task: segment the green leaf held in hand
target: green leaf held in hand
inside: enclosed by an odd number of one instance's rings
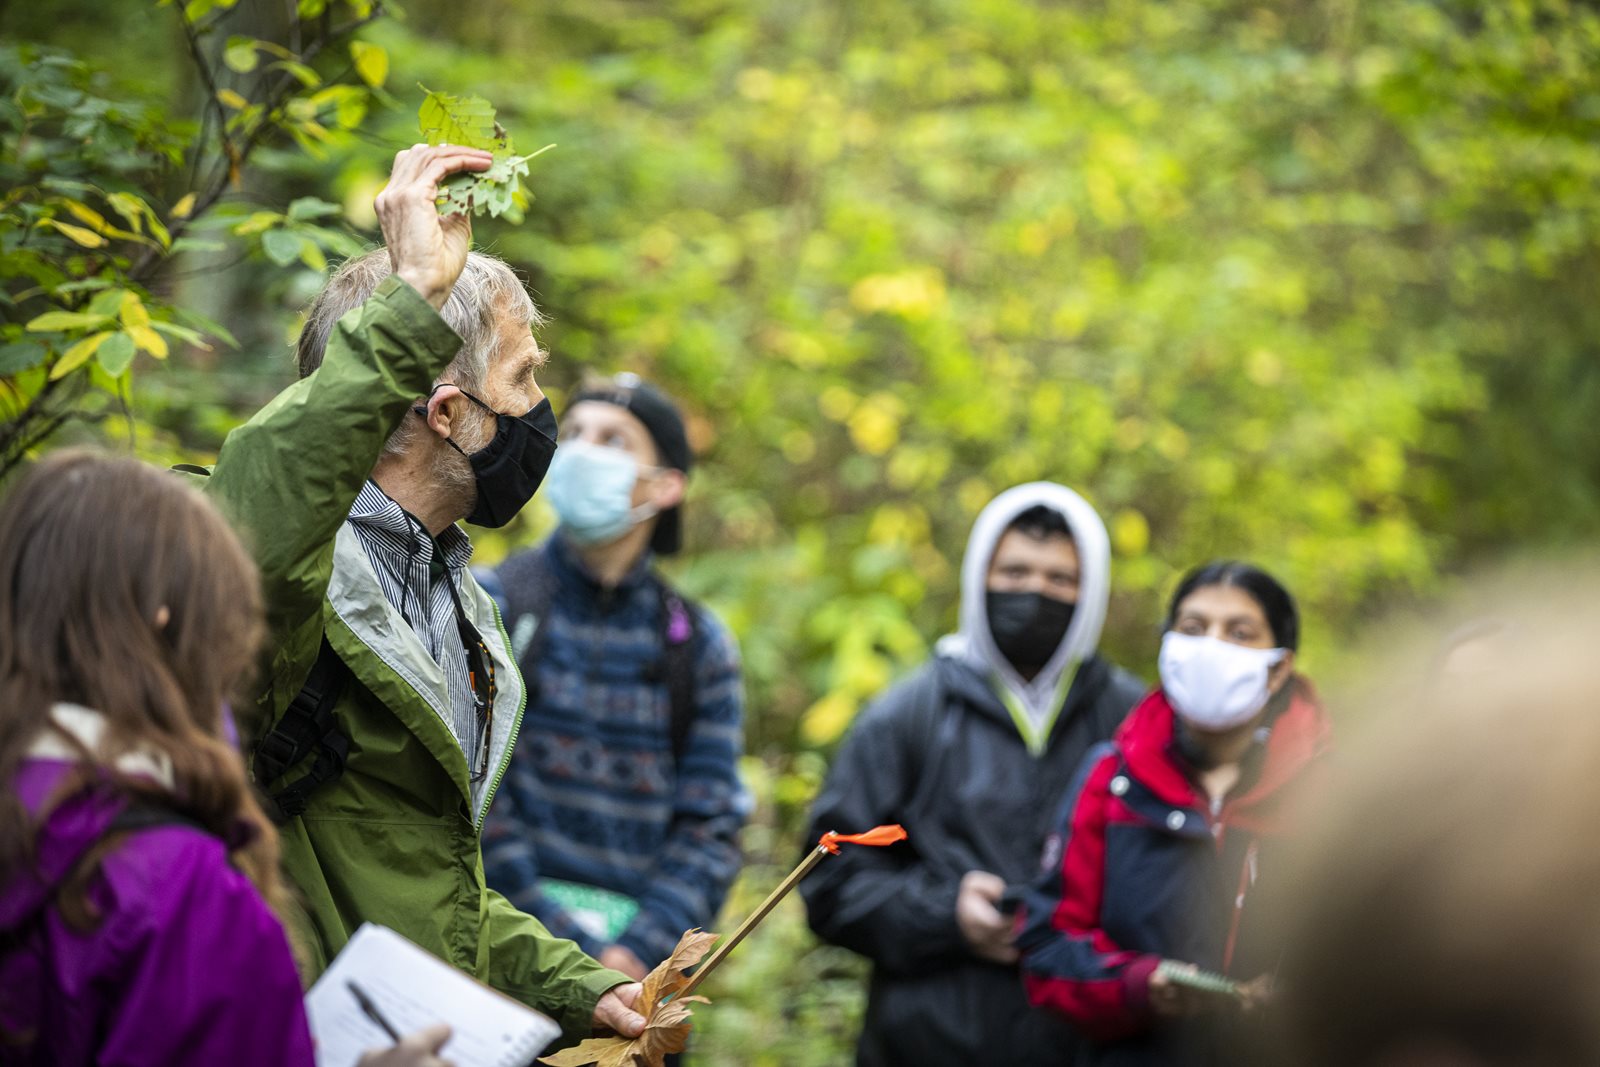
[[[508,140],[495,122],[495,109],[487,100],[477,96],[460,97],[426,90],[427,94],[419,111],[419,127],[424,140],[431,145],[450,144],[492,151],[510,148]]]
[[[550,144],[529,155],[514,155],[510,137],[496,120],[495,108],[480,96],[457,97],[430,91],[419,112],[419,124],[422,135],[429,144],[449,143],[484,149],[494,153],[494,159],[488,171],[456,174],[440,185],[439,211],[443,214],[470,214],[497,217],[515,210],[522,178],[528,174],[528,161],[556,146]]]

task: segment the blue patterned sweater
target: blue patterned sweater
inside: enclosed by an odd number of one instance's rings
[[[742,686],[736,645],[728,631],[703,607],[697,609],[694,668],[695,714],[681,761],[674,761],[670,732],[670,701],[665,680],[652,678],[663,658],[659,594],[648,576],[649,555],[614,589],[605,590],[589,573],[559,533],[537,549],[553,584],[537,672],[538,692],[530,697],[513,757],[483,830],[483,851],[488,884],[561,937],[573,939],[592,956],[607,946],[543,890],[542,880],[557,879],[623,894],[637,902],[639,911],[615,941],[652,967],[668,956],[685,929],[710,926],[740,868],[737,836],[750,807],[736,770],[742,750]],[[497,593],[498,581],[492,574],[486,587]]]

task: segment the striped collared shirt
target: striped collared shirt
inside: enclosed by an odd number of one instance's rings
[[[469,661],[458,624],[456,606],[451,587],[458,589],[472,550],[470,539],[456,524],[446,527],[435,540],[423,525],[369,480],[358,493],[348,519],[374,570],[387,601],[400,612],[445,675],[451,711],[445,722],[463,749],[469,767],[476,767],[480,735],[471,683]],[[442,559],[435,563],[436,550]]]

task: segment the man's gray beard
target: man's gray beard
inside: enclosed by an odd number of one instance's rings
[[[442,444],[435,454],[431,467],[430,474],[439,497],[449,508],[450,512],[464,517],[474,509],[477,495],[476,483],[471,464],[467,457],[448,444]],[[474,411],[470,423],[462,419],[461,431],[453,437],[459,447],[468,454],[477,451],[489,444],[494,425],[487,415]]]

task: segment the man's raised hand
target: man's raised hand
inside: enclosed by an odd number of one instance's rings
[[[436,206],[440,183],[456,172],[487,170],[494,157],[487,151],[450,145],[431,146],[419,144],[396,155],[388,185],[376,196],[375,207],[394,271],[436,309],[442,308],[465,263],[471,236],[470,218],[460,214],[441,216]]]

